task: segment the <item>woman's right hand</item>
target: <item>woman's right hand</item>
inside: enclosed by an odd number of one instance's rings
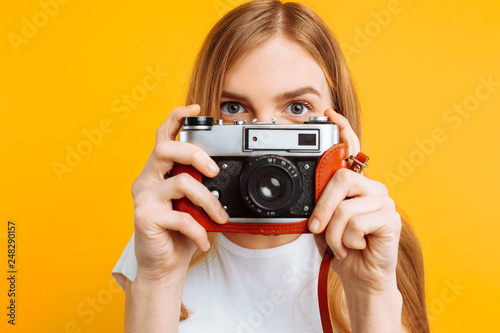
[[[205,229],[193,218],[187,213],[176,211],[172,209],[172,200],[187,197],[196,205],[202,207],[205,211],[215,222],[226,223],[229,217],[215,196],[203,185],[188,174],[181,174],[164,179],[164,175],[169,173],[175,163],[193,166],[207,177],[215,177],[219,171],[216,163],[210,158],[208,154],[190,143],[180,142],[175,139],[182,125],[182,117],[199,115],[200,105],[191,105],[174,109],[163,124],[157,130],[155,146],[143,170],[132,185],[132,192],[135,210],[134,218],[135,232],[135,250],[138,268],[137,275],[149,281],[161,283],[173,278],[184,278],[191,258],[197,247],[202,251],[207,251],[210,246]]]

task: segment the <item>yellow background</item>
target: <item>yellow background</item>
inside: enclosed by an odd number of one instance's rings
[[[57,7],[47,7],[53,0],[6,2],[0,12],[0,295],[0,330],[23,332],[118,332],[123,330],[124,295],[113,281],[110,273],[133,232],[131,184],[142,168],[153,147],[155,131],[173,108],[182,104],[189,71],[198,48],[209,28],[225,12],[240,2],[232,0],[202,1],[70,1]],[[499,165],[500,47],[500,2],[491,0],[466,1],[396,0],[356,1],[308,0],[331,25],[349,54],[348,59],[360,92],[364,110],[364,151],[371,157],[369,175],[390,185],[391,195],[410,217],[422,244],[425,259],[428,305],[434,332],[499,332],[500,326],[498,318],[500,231],[498,214]],[[16,326],[7,325],[7,223],[9,219],[17,223],[17,311]],[[68,148],[84,147],[86,138],[82,132],[98,128],[103,119],[111,123],[111,128],[83,159],[58,179],[53,168],[54,161],[64,165]],[[123,94],[139,93],[149,68],[169,73],[128,114],[112,112]],[[447,138],[424,154],[415,141],[428,143],[436,129]],[[446,118],[453,106],[465,104],[470,109],[459,123]],[[498,84],[486,88],[480,81],[489,79]],[[35,31],[22,26],[35,21],[39,26]],[[414,169],[401,169],[411,158]],[[23,38],[23,30],[27,38],[17,45],[10,40]]]

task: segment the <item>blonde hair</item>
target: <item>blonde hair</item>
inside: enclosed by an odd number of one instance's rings
[[[318,15],[306,6],[292,2],[283,3],[277,0],[256,0],[244,4],[227,13],[211,30],[206,38],[196,59],[188,89],[186,104],[200,104],[201,114],[218,118],[220,109],[220,99],[224,85],[229,74],[243,56],[258,45],[276,36],[281,36],[297,43],[310,53],[322,69],[329,84],[334,109],[347,118],[356,134],[361,138],[360,108],[354,85],[345,59],[338,42],[331,31]],[[409,224],[402,219],[403,224],[398,255],[397,276],[398,286],[403,298],[402,321],[408,332],[429,332],[425,300],[423,262],[419,243]],[[341,280],[330,268],[328,295],[330,302],[330,319],[339,332],[351,332]],[[202,263],[216,252],[216,234],[209,234],[212,247],[208,253],[196,252],[190,264],[190,269]],[[190,314],[182,304],[180,320],[186,319]]]

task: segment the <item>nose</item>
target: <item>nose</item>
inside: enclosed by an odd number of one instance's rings
[[[257,122],[270,122],[273,120],[271,119],[276,119],[278,122],[277,115],[278,117],[276,110],[269,108],[264,108],[257,110],[255,113],[254,118],[257,119]]]

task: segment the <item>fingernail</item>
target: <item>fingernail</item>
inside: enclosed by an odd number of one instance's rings
[[[310,222],[309,227],[310,231],[315,232],[317,232],[319,228],[320,224],[318,219],[317,218],[313,218]]]
[[[221,216],[224,222],[228,220],[229,219],[229,215],[228,214],[224,208],[221,208]]]
[[[212,160],[211,159],[208,165],[209,170],[213,173],[218,173],[219,171],[219,169],[216,163]]]
[[[334,254],[334,259],[338,260],[342,260],[342,259],[338,254]]]
[[[211,245],[209,241],[207,240],[205,244],[205,251],[208,251],[210,249]]]

